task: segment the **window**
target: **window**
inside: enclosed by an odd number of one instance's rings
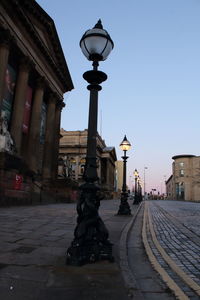
[[[85,170],[85,166],[86,160],[87,159],[83,158],[80,160],[80,171],[81,175],[83,175]]]
[[[181,168],[184,167],[184,162],[180,162],[179,165]]]
[[[175,184],[176,194],[176,199],[185,199],[185,192],[184,183],[182,182],[177,183]]]
[[[184,170],[182,169],[180,169],[179,174],[180,177],[184,177]]]
[[[75,158],[71,157],[73,158],[70,158],[70,163],[72,171],[75,171],[76,166],[76,162]]]

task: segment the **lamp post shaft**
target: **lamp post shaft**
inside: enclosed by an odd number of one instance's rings
[[[134,200],[133,204],[138,204],[139,202],[138,186],[138,178],[136,174],[135,177],[135,191]]]
[[[126,188],[126,164],[128,157],[126,155],[126,151],[124,151],[124,156],[122,156],[123,162],[123,181],[121,197],[121,201],[117,215],[131,215],[131,210],[127,200],[128,200],[128,196]]]
[[[137,195],[137,177],[135,177],[135,195]]]
[[[113,261],[112,250],[112,245],[108,239],[109,235],[108,231],[99,215],[98,211],[100,204],[99,188],[95,183],[98,179],[97,173],[96,152],[97,125],[98,105],[98,93],[101,89],[100,83],[101,83],[107,79],[107,74],[97,70],[98,64],[94,62],[93,65],[94,66],[93,70],[85,72],[83,75],[84,79],[90,84],[86,87],[90,90],[90,101],[88,125],[88,130],[87,149],[85,173],[84,175],[85,183],[80,188],[81,193],[77,205],[77,210],[78,216],[77,221],[77,225],[74,232],[74,239],[67,251],[66,263],[72,265],[82,265],[86,263],[89,263],[104,259]]]
[[[126,190],[126,165],[128,156],[127,158],[126,153],[126,151],[124,151],[124,156],[122,157],[123,159],[123,181],[122,192],[124,192],[125,194]]]
[[[97,173],[96,152],[96,146],[97,128],[97,124],[98,104],[98,90],[96,90],[91,87],[90,90],[90,97],[89,114],[88,129],[87,146],[86,165],[85,176],[85,180],[91,182],[96,182],[98,178]]]

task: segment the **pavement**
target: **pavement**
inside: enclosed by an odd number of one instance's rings
[[[31,206],[0,208],[0,239],[1,243],[0,252],[0,300],[7,300],[13,299],[26,300],[42,300],[67,299],[71,300],[76,299],[118,299],[122,300],[129,299],[128,292],[123,279],[119,265],[119,245],[120,237],[126,224],[132,219],[132,216],[116,216],[119,205],[119,200],[108,200],[106,201],[101,201],[100,214],[110,233],[110,239],[113,244],[113,252],[115,259],[114,263],[103,261],[94,264],[90,264],[79,267],[69,266],[65,266],[65,259],[66,251],[73,239],[73,234],[76,222],[76,213],[75,204],[56,204]],[[135,212],[138,206],[133,206],[131,211]]]
[[[144,203],[143,203],[138,213],[136,218],[128,225],[130,228],[128,232],[127,239],[127,253],[128,267],[126,271],[126,275],[124,276],[126,284],[130,287],[130,291],[132,292],[133,299],[144,300],[170,300],[175,299],[174,293],[171,292],[168,285],[162,280],[161,274],[152,268],[152,264],[145,250],[144,246],[145,242],[142,236],[144,212]],[[127,279],[127,274],[131,274],[132,276],[129,281]],[[123,265],[121,268],[123,272]]]
[[[129,201],[132,212],[132,216],[117,216],[120,200],[102,200],[99,213],[109,231],[110,240],[113,244],[113,254],[116,262],[103,261],[78,267],[65,265],[66,252],[72,240],[77,216],[75,204],[65,204],[61,203],[44,205],[0,208],[0,300],[7,300],[13,299],[22,300],[74,300],[79,298],[83,300],[97,299],[105,300],[109,299],[124,300],[130,299],[137,300],[146,300],[199,299],[198,293],[194,290],[199,288],[199,274],[194,268],[195,260],[199,262],[199,253],[197,248],[198,236],[180,222],[184,208],[182,212],[177,208],[179,204],[173,202],[173,205],[165,201],[146,201],[140,205],[134,205]],[[188,245],[191,256],[177,255],[178,262],[175,258],[170,267],[163,257],[163,251],[173,256]],[[188,267],[186,276],[180,277],[176,267],[182,268],[181,264]],[[177,236],[180,241],[179,248],[177,252]],[[188,276],[192,276],[193,281],[188,280]],[[176,214],[172,214],[172,205]],[[193,224],[189,219],[188,224]],[[186,244],[181,243],[182,239]],[[194,243],[192,245],[188,239]]]

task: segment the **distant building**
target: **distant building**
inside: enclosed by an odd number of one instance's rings
[[[83,183],[83,177],[86,159],[87,145],[87,136],[88,132],[87,130],[79,131],[67,131],[61,128],[60,135],[61,135],[59,153],[59,157],[58,178],[70,178],[80,184]],[[97,132],[97,172],[99,179],[99,184],[104,192],[106,198],[112,198],[115,190],[116,183],[115,182],[115,169],[116,153],[114,147],[107,147],[104,140],[103,141],[101,137]]]
[[[167,195],[168,199],[172,199],[189,201],[193,201],[200,202],[200,156],[190,155],[178,155],[171,157],[174,161],[172,167],[172,176],[167,180],[166,185]]]
[[[6,204],[15,202],[16,204],[29,203],[35,199],[41,200],[41,189],[44,192],[57,176],[57,168],[61,111],[64,106],[63,99],[63,94],[73,89],[73,84],[61,46],[54,23],[50,16],[33,0],[14,0],[4,1],[0,1],[0,204]]]
[[[123,181],[123,161],[119,160],[115,162],[116,170],[116,191],[120,193],[121,193]]]
[[[165,185],[166,183],[166,195],[167,199],[172,200],[174,199],[173,190],[173,175],[172,175],[166,180]]]

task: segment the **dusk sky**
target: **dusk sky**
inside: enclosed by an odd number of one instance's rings
[[[54,21],[74,85],[74,90],[64,96],[66,105],[62,113],[62,121],[61,126],[66,130],[84,130],[88,125],[88,116],[89,94],[86,81],[82,77],[83,73],[92,68],[91,64],[82,53],[78,43],[85,31],[93,27],[100,18],[104,27],[109,33],[115,45],[108,59],[100,63],[99,69],[108,75],[107,81],[102,84],[102,90],[99,94],[99,112],[98,131],[102,136],[108,146],[115,146],[117,158],[121,160],[122,152],[118,147],[125,134],[132,145],[131,150],[127,153],[129,157],[128,162],[127,183],[130,185],[133,180],[133,171],[137,168],[143,180],[145,166],[149,168],[145,171],[147,193],[154,187],[161,192],[165,192],[164,181],[171,175],[172,163],[172,156],[180,154],[190,154],[199,155],[200,143],[200,39],[200,0],[104,0],[100,1],[84,0],[60,0],[56,1],[36,0]]]

